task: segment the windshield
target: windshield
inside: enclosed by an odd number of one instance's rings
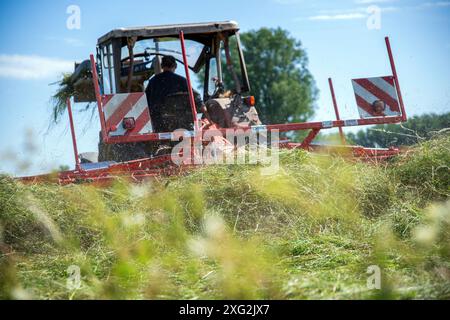
[[[179,38],[165,38],[147,39],[136,42],[134,49],[134,55],[144,57],[150,60],[150,56],[159,55],[170,55],[182,63],[183,59],[182,52]],[[199,59],[204,48],[204,45],[198,42],[191,40],[185,40],[186,54],[189,67],[193,68]],[[122,61],[125,61],[130,58],[127,46],[122,47]]]

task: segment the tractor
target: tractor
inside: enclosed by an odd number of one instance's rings
[[[77,182],[101,182],[124,176],[139,181],[151,176],[177,173],[194,166],[195,148],[184,150],[185,161],[174,164],[173,151],[177,143],[184,140],[203,148],[212,143],[224,149],[236,149],[237,136],[246,135],[246,143],[250,134],[267,136],[273,133],[308,130],[306,137],[301,143],[294,143],[287,139],[276,141],[280,148],[301,148],[310,151],[336,152],[342,150],[359,159],[381,161],[399,153],[399,149],[365,148],[346,144],[342,127],[405,122],[406,116],[389,38],[385,38],[392,74],[388,76],[352,80],[360,119],[341,120],[331,78],[329,82],[336,119],[331,121],[275,124],[262,124],[259,117],[257,103],[252,95],[237,23],[233,21],[220,22],[166,25],[115,29],[99,38],[95,54],[91,54],[90,59],[76,64],[72,79],[74,86],[73,102],[93,102],[97,105],[101,128],[98,153],[78,153],[72,111],[72,101],[68,99],[67,104],[74,151],[75,169],[56,174],[21,178],[28,182],[49,180],[62,184]],[[151,77],[162,72],[161,58],[168,55],[173,56],[181,67],[176,70],[186,78],[188,90],[167,96],[158,122],[150,109],[145,92],[146,84]],[[331,128],[339,128],[343,145],[335,146],[316,145],[312,143],[319,131]],[[202,88],[203,107],[199,108],[195,103],[193,83]],[[231,87],[226,87],[225,83],[232,83]]]

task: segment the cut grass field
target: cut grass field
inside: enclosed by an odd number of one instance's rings
[[[419,145],[388,163],[378,165],[350,162],[340,158],[308,154],[302,151],[281,152],[280,157],[280,170],[273,176],[262,175],[259,167],[246,165],[207,166],[184,176],[163,178],[140,184],[129,184],[119,180],[106,189],[85,185],[56,186],[52,185],[22,185],[5,176],[0,178],[0,299],[333,299],[450,299],[450,212],[449,191],[450,136],[444,136]],[[366,285],[369,277],[368,266],[377,265],[381,271],[381,289],[371,289]],[[80,285],[75,281],[80,267]]]

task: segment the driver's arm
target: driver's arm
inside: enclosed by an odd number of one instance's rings
[[[202,111],[201,111],[204,104],[200,94],[195,90],[193,90],[194,98],[196,107],[198,112],[204,112]]]

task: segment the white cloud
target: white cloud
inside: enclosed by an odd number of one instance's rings
[[[85,43],[81,40],[77,38],[69,37],[64,37],[64,38],[49,36],[45,36],[44,38],[45,40],[55,42],[55,41],[61,44],[62,45],[68,45],[74,47],[84,47],[85,45]]]
[[[288,5],[297,4],[303,2],[303,0],[273,0],[273,2],[283,5]]]
[[[408,6],[402,6],[403,9],[422,9],[440,7],[446,7],[450,6],[450,1],[430,1],[428,2],[424,2],[416,5]],[[399,0],[355,0],[355,3],[368,5],[386,3],[391,3]],[[399,9],[399,7],[384,7],[385,11],[387,11],[392,8]]]
[[[319,15],[308,17],[308,20],[316,21],[321,20],[345,20],[362,19],[367,17],[367,15],[366,14],[358,13],[354,12],[356,13],[337,14],[333,15]]]
[[[62,59],[45,57],[34,55],[12,55],[0,54],[0,77],[26,80],[47,79],[57,76],[61,73],[73,71],[74,66],[74,62]]]
[[[446,7],[450,6],[450,1],[440,1],[436,2],[426,2],[421,4],[416,7],[418,8],[425,8],[442,7]]]
[[[399,10],[402,8],[398,7],[391,6],[389,7],[380,7],[381,12],[385,13],[388,12],[394,12]]]
[[[346,20],[363,19],[369,17],[368,7],[361,6],[351,9],[339,9],[320,11],[315,15],[306,18],[307,20],[316,21],[342,20]],[[397,6],[380,6],[379,8],[382,13],[396,12],[396,11],[408,9],[412,10],[416,9],[426,9],[437,8],[450,7],[450,1],[438,1],[434,2],[427,2],[414,6],[407,6],[403,7]],[[361,5],[375,5],[383,3],[389,3],[394,2],[399,0],[355,0],[354,2]],[[295,20],[304,20],[303,18],[299,18]],[[276,0],[279,1],[291,1],[289,0]]]
[[[360,4],[373,4],[384,3],[388,3],[393,2],[398,0],[355,0],[355,3]]]
[[[332,10],[319,12],[318,15],[308,17],[308,20],[316,21],[339,20],[346,20],[363,19],[369,16],[368,7],[359,7],[354,9]],[[392,7],[379,7],[380,11],[384,13],[397,11],[400,8],[390,6]]]
[[[63,38],[63,42],[68,45],[75,47],[82,47],[84,46],[84,42],[79,39],[75,38]]]

